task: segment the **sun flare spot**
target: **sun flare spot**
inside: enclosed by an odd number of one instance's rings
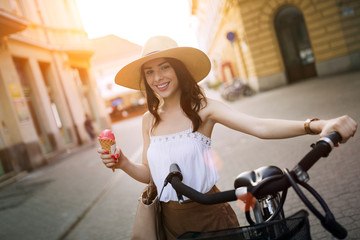
[[[206,166],[207,166],[212,169],[219,171],[221,170],[223,166],[223,162],[219,155],[218,156],[217,152],[211,149],[208,150],[204,152],[204,156],[203,158],[205,162]],[[208,157],[205,156],[208,155]]]

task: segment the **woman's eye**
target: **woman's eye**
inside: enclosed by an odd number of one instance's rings
[[[147,70],[149,71],[145,71],[146,76],[147,75],[150,75],[154,72],[151,70]]]
[[[164,65],[160,68],[163,70],[167,70],[166,69],[170,68],[170,65]]]

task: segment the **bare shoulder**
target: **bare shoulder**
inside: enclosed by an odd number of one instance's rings
[[[151,117],[151,113],[148,111],[146,111],[143,115],[142,117],[143,121],[149,121]]]
[[[213,99],[211,98],[207,98],[207,103],[205,107],[201,110],[203,111],[205,115],[210,116],[211,116],[220,109],[228,106],[224,103],[218,100]]]
[[[223,106],[226,104],[222,102],[221,101],[210,98],[207,98],[207,100],[208,106],[213,107]]]
[[[150,123],[152,120],[152,116],[150,112],[148,111],[144,113],[142,117],[142,127],[144,131],[145,129],[145,132],[148,132],[150,127]]]
[[[214,118],[219,111],[219,109],[223,109],[226,108],[226,104],[218,100],[207,98],[207,104],[200,110],[199,114],[203,121],[205,122],[211,120],[215,120],[215,118]]]

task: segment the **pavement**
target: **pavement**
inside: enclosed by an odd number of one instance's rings
[[[144,185],[131,179],[125,174],[117,170],[114,175],[109,169],[104,168],[96,153],[97,142],[73,150],[49,165],[31,172],[27,176],[16,182],[0,189],[0,240],[53,239],[130,239],[132,225],[137,203],[136,199]],[[233,108],[256,116],[303,120],[310,117],[326,119],[348,114],[360,123],[360,71],[339,75],[313,79],[261,93],[229,103]],[[260,140],[253,137],[237,133],[222,126],[216,126],[212,138],[216,139],[212,144],[220,164],[220,179],[218,185],[221,189],[229,189],[233,184],[234,177],[240,172],[256,168],[271,163],[282,168],[286,167],[291,169],[294,165],[309,149],[310,143],[318,139],[313,135],[286,140]],[[358,179],[360,168],[359,158],[360,154],[360,137],[359,133],[345,145],[333,151],[329,158],[319,162],[309,171],[311,179],[310,184],[324,197],[338,221],[348,229],[349,234],[347,239],[360,239],[360,185]],[[135,161],[140,161],[141,155],[141,121],[139,117],[115,124],[116,136],[128,156]],[[310,214],[311,231],[313,239],[334,239],[320,225],[317,220]],[[305,207],[294,194],[290,192],[284,208],[287,216]],[[221,99],[216,91],[207,90],[207,96]],[[242,225],[246,224],[243,213],[237,214]],[[134,143],[129,142],[128,136],[139,140]],[[233,208],[237,208],[236,203],[232,203]]]

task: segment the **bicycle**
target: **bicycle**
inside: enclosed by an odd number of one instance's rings
[[[242,96],[252,96],[254,93],[254,91],[246,84],[240,79],[239,78],[235,78],[232,84],[225,84],[221,91],[221,96],[224,100],[232,102],[238,99]]]
[[[287,169],[282,170],[275,166],[267,166],[251,171],[244,172],[238,175],[234,183],[235,189],[212,194],[203,194],[182,183],[182,176],[181,171],[177,164],[172,164],[166,182],[171,183],[177,194],[180,204],[183,203],[183,195],[196,202],[204,204],[214,204],[235,201],[249,193],[256,198],[252,211],[255,221],[253,220],[249,210],[251,201],[245,201],[245,215],[249,225],[237,228],[219,230],[202,232],[186,232],[180,235],[177,239],[286,239],[311,239],[308,217],[308,212],[305,210],[301,210],[286,219],[283,208],[286,197],[288,188],[293,187],[295,191],[308,208],[321,222],[322,226],[336,238],[343,239],[347,236],[347,230],[338,223],[324,200],[307,182],[309,179],[307,172],[321,157],[327,157],[337,143],[341,142],[341,136],[336,132],[332,132],[326,137],[320,138],[316,143],[311,145],[312,149],[305,155],[291,171]],[[300,185],[311,193],[320,204],[323,209],[325,216],[318,211],[305,195],[298,185]]]

